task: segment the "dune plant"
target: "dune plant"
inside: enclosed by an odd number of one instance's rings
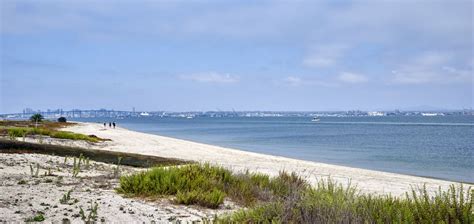
[[[7,129],[9,138],[12,140],[14,140],[21,137],[25,138],[28,133],[29,133],[29,129],[25,128],[14,128],[16,127]]]
[[[255,223],[275,222],[280,223],[470,223],[474,222],[473,205],[474,192],[469,188],[451,186],[447,191],[439,191],[433,195],[428,194],[425,187],[418,189],[414,189],[411,193],[407,193],[405,197],[399,198],[383,195],[359,194],[355,187],[345,187],[330,181],[320,181],[316,187],[307,189],[296,195],[257,206],[247,210],[241,210],[229,216],[220,219],[219,222],[224,223],[246,222]]]
[[[76,161],[76,157],[73,157],[73,166],[72,175],[73,177],[77,177],[81,170],[81,163],[83,159],[83,155],[81,153],[79,157]]]
[[[247,208],[217,219],[216,223],[472,223],[474,219],[473,209],[474,197],[474,191],[469,188],[451,186],[448,190],[430,193],[423,187],[414,189],[403,197],[395,197],[388,195],[362,194],[355,186],[338,184],[330,179],[321,180],[314,186],[309,185],[305,180],[293,173],[281,172],[277,177],[271,177],[263,174],[247,172],[235,174],[227,169],[206,164],[193,164],[177,167],[161,167],[138,173],[121,177],[119,187],[115,190],[128,196],[174,196],[174,202],[181,204],[195,204],[211,208],[218,208],[226,197]]]
[[[38,214],[34,216],[29,218],[25,219],[25,222],[41,222],[45,220],[45,218],[43,214]]]
[[[68,191],[67,191],[60,200],[59,200],[61,204],[68,204],[71,199],[70,195],[72,191],[72,189]]]
[[[53,176],[52,169],[50,168],[48,168],[47,171],[44,172],[44,176]]]
[[[216,208],[223,203],[226,196],[243,205],[249,206],[262,201],[268,201],[273,197],[284,197],[289,191],[290,186],[298,185],[295,181],[300,182],[299,178],[290,178],[297,176],[282,172],[277,178],[271,178],[267,175],[250,173],[248,172],[244,175],[235,175],[226,169],[208,164],[192,164],[179,167],[163,167],[155,168],[149,171],[127,176],[121,177],[118,192],[134,196],[172,195],[176,197],[175,202],[182,204],[196,204],[211,208]]]
[[[81,217],[81,219],[87,223],[90,223],[97,220],[98,214],[98,205],[95,201],[94,204],[91,200],[89,210],[88,208],[89,213],[86,215],[81,205],[80,207],[80,211],[79,213]]]
[[[29,135],[38,135],[43,136],[41,135],[48,136],[54,138],[64,139],[77,140],[82,140],[94,143],[104,140],[94,136],[90,136],[82,134],[65,131],[60,131],[49,129],[43,128],[17,127],[5,127],[1,129],[7,130],[8,136],[11,140],[15,140],[17,138],[22,137],[24,138]]]
[[[84,159],[85,163],[84,161],[85,167],[87,169],[89,169],[90,165],[90,161],[89,157],[85,157]]]
[[[117,160],[117,166],[114,168],[113,169],[114,173],[113,174],[114,178],[118,178],[120,175],[120,166],[122,158],[123,157],[118,157]]]
[[[32,177],[38,177],[39,175],[39,168],[40,170],[39,164],[36,164],[36,168],[32,167],[34,166],[30,164],[29,167],[30,165],[30,173]]]

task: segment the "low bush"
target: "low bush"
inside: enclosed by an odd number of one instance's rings
[[[290,192],[289,187],[295,185],[294,181],[300,181],[300,179],[287,178],[297,176],[284,173],[275,178],[270,178],[266,175],[248,173],[240,175],[234,175],[228,170],[221,167],[213,166],[206,164],[194,164],[179,167],[163,167],[155,168],[149,171],[122,177],[120,179],[120,185],[117,189],[118,192],[132,196],[155,196],[176,195],[176,202],[182,204],[198,204],[206,207],[215,208],[223,202],[226,195],[235,201],[245,206],[249,206],[261,201],[268,201],[275,197],[282,197]]]
[[[67,119],[64,117],[59,117],[57,120],[58,122],[63,123],[67,122]]]
[[[227,169],[206,164],[194,164],[178,167],[162,167],[120,178],[120,184],[116,191],[131,196],[165,196],[174,195],[176,204],[195,204],[211,208],[216,208],[223,203],[225,197],[229,197],[233,201],[247,207],[228,216],[217,218],[216,223],[388,223],[473,223],[474,219],[473,209],[474,197],[474,192],[471,188],[457,187],[452,186],[446,191],[439,191],[430,195],[425,188],[417,189],[402,197],[395,197],[384,195],[361,194],[355,187],[341,185],[329,180],[320,180],[314,188],[294,173],[281,172],[278,176],[272,178],[267,175],[249,172],[234,174]]]
[[[45,216],[44,218],[43,214],[38,214],[34,216],[29,218],[25,219],[25,222],[41,222],[45,220]]]
[[[30,117],[30,121],[35,122],[42,122],[44,118],[43,115],[42,115],[38,113],[36,114],[35,114]]]
[[[92,142],[97,142],[103,140],[95,136],[89,136],[87,135],[70,132],[64,131],[58,131],[42,128],[19,127],[6,127],[5,130],[7,130],[7,131],[9,138],[13,139],[19,137],[24,137],[28,135],[42,135],[49,136],[53,138],[65,139],[78,140],[82,140]]]
[[[8,135],[10,139],[13,139],[19,137],[23,137],[30,133],[30,129],[26,128],[10,128],[6,131],[8,131]]]
[[[329,181],[320,181],[316,187],[306,189],[299,194],[248,209],[239,211],[227,217],[223,217],[218,221],[222,223],[248,222],[253,223],[472,223],[474,219],[473,206],[474,191],[470,188],[465,189],[461,185],[458,189],[453,186],[445,192],[439,191],[431,197],[425,188],[415,190],[400,199],[390,196],[379,196],[367,194],[358,194],[354,187],[344,187]]]
[[[78,140],[83,140],[91,142],[97,142],[100,140],[97,138],[92,137],[85,135],[76,133],[64,131],[55,131],[50,133],[49,132],[49,136],[53,138],[65,139]]]
[[[224,202],[225,194],[225,193],[215,188],[213,190],[206,192],[202,192],[194,190],[190,191],[183,192],[179,191],[177,192],[175,202],[179,204],[189,205],[192,204],[196,204],[200,205],[204,207],[213,208],[217,208]]]

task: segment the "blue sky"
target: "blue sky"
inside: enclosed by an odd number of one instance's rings
[[[473,104],[473,2],[468,0],[438,1],[434,0],[396,1],[206,1],[17,1],[1,0],[1,58],[0,113],[18,112],[27,107],[36,109],[57,108],[105,108],[125,110],[169,110],[176,111],[199,110],[334,110],[360,109],[366,110],[415,108],[422,106],[452,109],[470,108]]]

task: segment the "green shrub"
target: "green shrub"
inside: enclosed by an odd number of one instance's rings
[[[281,223],[281,220],[278,220],[279,214],[282,210],[282,203],[273,202],[262,205],[257,206],[251,209],[245,209],[239,210],[235,212],[230,216],[225,217],[221,217],[216,220],[216,223]]]
[[[218,208],[218,206],[224,202],[225,194],[225,193],[215,188],[209,192],[202,193],[198,199],[197,205],[198,204],[205,207],[212,208]]]
[[[217,189],[214,189],[208,192],[202,192],[194,190],[190,191],[183,192],[179,191],[177,192],[175,202],[179,204],[186,204],[184,205],[196,204],[200,205],[204,207],[213,208],[218,208],[219,205],[223,203],[225,197],[225,193]]]
[[[274,222],[281,223],[470,223],[474,222],[473,205],[474,192],[470,188],[466,190],[461,185],[458,189],[453,186],[445,192],[439,191],[434,196],[430,196],[425,188],[414,190],[404,198],[397,198],[390,196],[378,196],[367,194],[358,194],[354,187],[344,187],[329,180],[319,182],[316,187],[306,189],[299,194],[269,203],[257,206],[247,210],[241,210],[229,216],[223,217],[218,221],[222,223],[244,222],[257,223],[269,223]]]
[[[261,201],[269,201],[276,197],[286,197],[294,189],[303,188],[307,186],[306,182],[294,174],[289,174],[282,172],[277,178],[270,178],[268,175],[249,173],[234,175],[229,170],[216,166],[212,166],[208,164],[194,164],[180,167],[166,167],[155,168],[151,170],[128,176],[124,176],[120,178],[120,185],[117,192],[134,196],[157,196],[176,195],[176,202],[182,204],[198,204],[206,207],[215,208],[220,204],[222,204],[226,195],[235,201],[245,206],[250,206]]]
[[[189,205],[193,204],[197,204],[200,192],[196,191],[189,191],[181,192],[183,191],[178,191],[176,195],[176,197],[175,202],[179,204]]]
[[[424,188],[414,190],[404,197],[399,197],[365,194],[361,194],[355,187],[338,184],[329,179],[319,181],[316,186],[312,187],[305,181],[294,173],[281,172],[278,176],[272,178],[266,175],[248,172],[236,174],[232,174],[229,170],[207,164],[194,164],[178,167],[167,167],[155,168],[149,171],[121,177],[118,192],[132,196],[165,196],[174,195],[176,204],[195,204],[211,208],[216,208],[223,203],[226,196],[238,203],[249,208],[238,211],[231,215],[218,218],[217,222],[228,223],[356,223],[472,223],[474,219],[473,209],[474,197],[474,191],[470,188],[466,189],[461,186],[457,189],[453,186],[446,191],[439,191],[431,196]]]
[[[71,132],[63,131],[54,131],[49,133],[49,136],[53,138],[65,139],[78,140],[83,140],[91,142],[98,142],[98,139],[96,138],[81,134]]]
[[[211,166],[207,164],[202,165],[195,164],[179,167],[163,167],[155,168],[149,171],[127,176],[120,177],[120,185],[117,192],[135,196],[171,195],[176,195],[176,202],[182,204],[197,204],[211,208],[216,208],[223,203],[225,196],[225,189],[232,185],[233,177],[230,171],[221,167]]]
[[[7,130],[9,138],[13,140],[18,137],[24,137],[28,135],[42,135],[49,136],[53,138],[65,139],[78,140],[82,140],[92,142],[98,142],[100,139],[94,136],[90,136],[82,134],[64,131],[56,131],[48,129],[42,128],[38,128],[18,127],[8,127]]]
[[[9,128],[8,131],[8,135],[10,139],[14,140],[16,138],[20,137],[24,137],[31,131],[27,128],[18,128],[14,127],[16,128]]]
[[[35,114],[30,117],[30,121],[35,122],[42,122],[44,118],[41,114],[37,113],[38,114]]]
[[[39,214],[35,215],[34,217],[32,217],[25,219],[25,222],[41,222],[45,220],[45,218],[44,218],[43,214]]]
[[[23,180],[21,180],[16,184],[21,185],[27,184],[27,181]]]

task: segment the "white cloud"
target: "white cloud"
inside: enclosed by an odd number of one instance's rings
[[[415,84],[436,83],[443,84],[459,82],[472,81],[472,71],[456,68],[449,66],[453,58],[451,54],[438,52],[426,52],[414,58],[409,63],[402,65],[391,73],[393,74],[392,82],[404,84]]]
[[[231,75],[226,73],[224,74],[219,73],[215,72],[205,72],[203,73],[198,73],[187,75],[180,75],[179,78],[183,80],[189,80],[197,82],[208,83],[234,83],[239,81],[239,77]]]
[[[339,86],[339,84],[332,82],[323,81],[318,79],[310,78],[303,78],[295,76],[289,76],[285,78],[284,77],[283,82],[284,84],[295,87],[306,86],[311,86],[330,87],[335,87]]]
[[[347,50],[347,46],[335,44],[331,44],[333,45],[327,45],[314,47],[311,49],[309,54],[304,58],[303,63],[305,66],[312,67],[328,67],[332,66],[336,64],[338,59],[342,57],[344,52]]]
[[[368,78],[366,76],[359,74],[347,72],[342,72],[337,78],[338,80],[342,82],[355,84],[368,82]]]
[[[302,79],[298,77],[292,76],[290,76],[286,78],[285,77],[284,82],[287,83],[288,85],[295,86],[300,86],[302,83]]]

